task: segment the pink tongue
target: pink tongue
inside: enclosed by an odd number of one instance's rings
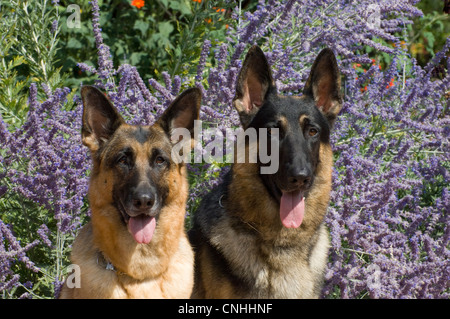
[[[128,224],[128,229],[133,236],[136,242],[140,243],[147,244],[151,241],[156,225],[155,217],[144,215],[140,215],[138,216],[130,218]]]
[[[283,225],[287,228],[297,228],[301,225],[304,215],[305,202],[302,191],[295,191],[293,192],[283,192],[281,197],[280,204],[280,217]]]

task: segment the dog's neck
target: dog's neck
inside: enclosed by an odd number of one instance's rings
[[[251,228],[258,232],[267,234],[267,220],[273,219],[273,223],[269,228],[273,230],[279,222],[277,215],[272,213],[279,210],[279,204],[271,196],[261,179],[258,172],[259,168],[257,164],[241,163],[234,163],[231,169],[231,180],[228,186],[227,193],[227,197],[234,201],[226,200],[227,211],[234,215]],[[244,196],[245,193],[249,196]]]
[[[106,257],[102,251],[98,250],[97,253],[97,258],[96,260],[98,265],[106,270],[114,272],[115,272],[119,275],[124,274],[126,273],[118,272],[110,260]]]
[[[266,240],[284,241],[287,236],[311,236],[319,227],[326,213],[329,201],[329,195],[331,188],[332,159],[331,148],[329,144],[322,144],[320,151],[320,156],[321,160],[317,167],[314,185],[310,191],[310,197],[315,199],[306,199],[306,210],[304,219],[301,226],[297,229],[287,229],[282,226],[279,212],[280,204],[269,192],[262,180],[259,174],[259,165],[250,163],[237,163],[233,164],[230,172],[231,176],[227,189],[227,197],[234,199],[231,201],[226,199],[222,200],[223,204],[226,208],[227,212],[255,230],[257,235]],[[315,211],[308,209],[310,205],[314,207]]]
[[[166,271],[170,262],[170,258],[176,249],[178,249],[176,241],[183,229],[184,223],[181,222],[179,226],[173,227],[168,231],[164,221],[160,220],[152,240],[149,244],[138,244],[121,222],[111,222],[110,218],[105,217],[105,213],[97,212],[93,209],[92,219],[94,240],[94,244],[104,257],[105,261],[110,263],[114,268],[117,273],[123,273],[137,280],[142,280],[159,276]],[[163,209],[173,210],[174,207],[169,206]],[[111,207],[105,210],[110,214],[112,209]],[[166,236],[161,236],[164,231]],[[119,212],[117,212],[117,218],[119,218]],[[158,229],[161,234],[158,234]]]

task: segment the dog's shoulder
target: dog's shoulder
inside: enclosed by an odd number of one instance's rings
[[[94,238],[92,226],[92,222],[88,222],[80,229],[78,235],[74,241],[72,248],[72,254],[71,258],[73,263],[78,264],[83,262],[81,261],[85,259],[89,260],[97,251],[96,247],[92,244],[94,240]]]
[[[200,240],[209,238],[212,230],[220,221],[221,219],[225,218],[226,210],[224,203],[226,196],[227,198],[228,188],[231,178],[231,174],[229,171],[224,177],[220,184],[218,185],[203,197],[198,207],[193,216],[191,228],[188,233],[191,244],[194,244]]]

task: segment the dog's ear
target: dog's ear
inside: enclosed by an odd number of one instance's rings
[[[273,81],[271,69],[265,56],[261,49],[255,45],[249,49],[244,61],[237,80],[236,90],[236,94],[233,100],[233,104],[239,114],[243,126],[247,127],[256,113],[263,104],[269,91],[276,89]]]
[[[95,87],[86,85],[81,87],[81,95],[83,104],[82,127],[82,142],[93,152],[97,151],[101,145],[107,141],[121,124],[125,122],[121,116],[115,108],[102,92]]]
[[[335,56],[332,50],[328,48],[321,50],[313,65],[308,79],[303,90],[303,94],[312,98],[321,112],[327,117],[331,124],[332,124],[342,107],[342,99],[340,91],[341,87],[340,74]]]
[[[181,93],[169,106],[167,109],[158,120],[157,123],[162,127],[172,141],[172,135],[174,131],[179,128],[184,128],[189,130],[192,139],[194,136],[194,121],[199,119],[199,114],[202,96],[199,88],[190,88]],[[176,142],[179,140],[171,142]]]

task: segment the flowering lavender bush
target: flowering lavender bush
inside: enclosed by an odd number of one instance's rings
[[[328,0],[302,1],[260,0],[253,12],[232,8],[233,24],[227,30],[227,41],[216,45],[209,39],[200,43],[201,53],[195,74],[172,74],[162,71],[163,84],[152,78],[146,86],[134,66],[125,64],[115,67],[101,33],[98,2],[93,0],[93,28],[98,54],[98,68],[79,63],[79,67],[92,76],[130,123],[151,124],[180,91],[189,86],[198,86],[203,92],[201,117],[203,121],[220,129],[239,125],[238,115],[231,107],[235,84],[242,58],[250,44],[259,43],[273,68],[278,89],[286,94],[300,94],[313,60],[323,46],[331,47],[337,55],[340,68],[344,77],[345,105],[336,122],[332,138],[335,160],[330,208],[326,221],[331,233],[332,242],[323,298],[448,298],[450,291],[449,236],[450,184],[450,118],[449,114],[450,60],[447,55],[450,48],[450,37],[440,52],[423,68],[417,65],[402,46],[400,41],[407,41],[403,32],[413,17],[422,15],[411,0],[348,3]],[[81,102],[67,88],[50,91],[42,103],[36,99],[36,85],[30,87],[30,111],[25,125],[16,129],[8,128],[4,121],[0,120],[0,234],[0,289],[4,297],[30,296],[49,297],[52,290],[57,295],[73,236],[89,214],[85,200],[90,162],[86,151],[80,144]],[[201,196],[220,181],[227,164],[189,164],[191,192],[187,210],[192,215]],[[388,55],[392,62],[381,68],[377,57],[369,56],[368,51]],[[447,70],[443,78],[432,78],[433,70],[441,62]],[[45,258],[38,258],[39,252],[45,251]],[[46,283],[46,289],[39,289],[41,282]]]
[[[332,204],[327,220],[332,236],[332,250],[324,295],[336,293],[342,297],[363,296],[367,294],[373,298],[448,298],[450,273],[449,254],[449,170],[449,145],[450,121],[444,91],[449,88],[449,76],[441,80],[430,80],[433,64],[440,60],[450,48],[450,38],[445,47],[424,70],[413,63],[411,73],[405,81],[392,87],[387,80],[406,78],[398,70],[399,56],[395,57],[393,63],[385,73],[373,66],[363,78],[348,81],[348,89],[353,94],[348,94],[343,116],[337,124],[333,142],[337,157],[335,165]],[[359,89],[368,76],[371,80],[366,89]]]

